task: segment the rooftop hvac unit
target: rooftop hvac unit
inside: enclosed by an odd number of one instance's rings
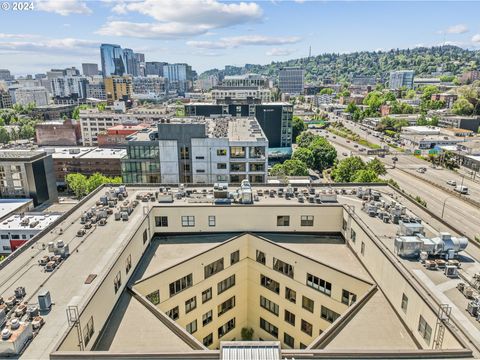
[[[38,296],[38,302],[40,311],[45,312],[50,310],[52,304],[51,299],[50,292],[48,291],[42,291]]]

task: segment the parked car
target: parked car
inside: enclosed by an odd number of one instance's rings
[[[447,180],[447,184],[452,186],[456,186],[456,181],[454,180]]]

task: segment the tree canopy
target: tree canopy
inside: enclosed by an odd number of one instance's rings
[[[86,195],[94,190],[99,186],[103,184],[109,184],[107,183],[118,184],[123,180],[119,177],[108,177],[103,175],[99,173],[93,173],[88,179],[85,175],[78,173],[71,173],[66,176],[66,182],[69,189],[73,191],[76,197],[80,198]]]

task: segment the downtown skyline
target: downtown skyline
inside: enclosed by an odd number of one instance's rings
[[[219,2],[215,0],[177,2],[148,0],[136,1],[87,1],[73,0],[65,1],[46,0],[35,2],[35,10],[22,12],[2,11],[0,16],[4,25],[0,33],[0,67],[9,69],[15,76],[43,72],[51,68],[75,66],[79,69],[84,61],[100,64],[100,43],[112,43],[145,54],[146,61],[187,62],[200,73],[211,68],[222,68],[226,65],[263,64],[308,56],[310,45],[313,55],[324,53],[344,53],[367,50],[372,51],[434,46],[448,44],[476,50],[480,44],[480,27],[475,16],[480,8],[480,4],[472,2],[371,2],[323,1]]]

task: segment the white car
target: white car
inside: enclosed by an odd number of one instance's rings
[[[447,184],[452,186],[456,186],[456,181],[452,180],[448,180],[447,183]]]

